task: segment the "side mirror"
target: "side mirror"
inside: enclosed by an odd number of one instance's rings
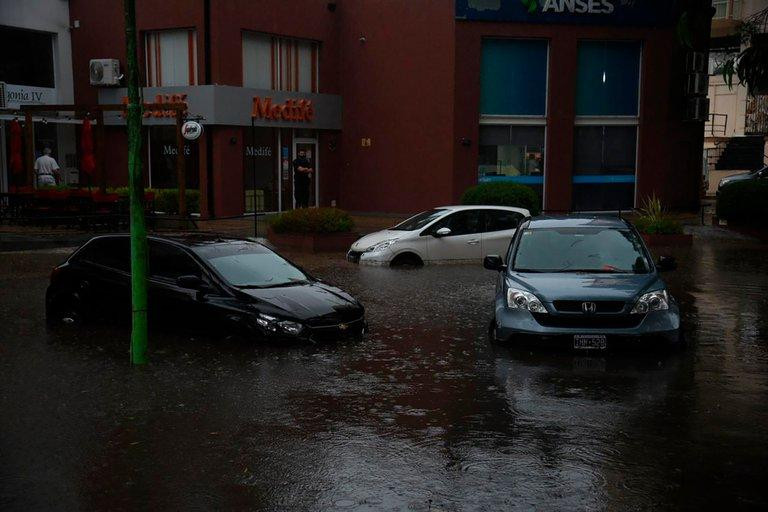
[[[185,275],[177,277],[176,281],[177,285],[182,288],[198,290],[203,287],[203,281],[198,276],[192,275]]]
[[[443,227],[434,232],[433,235],[434,237],[438,238],[447,236],[451,234],[451,229],[446,227]]]
[[[676,270],[677,266],[676,259],[671,256],[660,256],[656,264],[657,269],[659,272],[663,272]]]
[[[496,271],[502,271],[506,269],[506,265],[504,264],[502,258],[497,255],[487,255],[483,260],[483,265],[485,269]]]

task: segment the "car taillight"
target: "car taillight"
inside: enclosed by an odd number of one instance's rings
[[[50,276],[50,280],[51,282],[62,272],[62,268],[61,266],[57,266],[52,269]]]

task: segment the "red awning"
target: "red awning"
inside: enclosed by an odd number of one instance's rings
[[[22,129],[18,120],[14,119],[10,124],[11,133],[10,144],[10,168],[13,173],[19,173],[23,171],[22,142]]]
[[[81,138],[81,162],[80,171],[90,175],[92,174],[96,167],[94,155],[93,138],[93,132],[89,118],[85,118],[82,125]]]

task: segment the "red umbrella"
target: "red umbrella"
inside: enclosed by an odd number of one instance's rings
[[[10,168],[13,173],[18,173],[23,171],[22,144],[22,130],[19,121],[15,119],[11,123],[10,127],[11,129],[10,152]]]
[[[95,169],[96,166],[94,157],[93,146],[93,135],[90,121],[87,117],[83,122],[81,136],[81,166],[80,170],[86,174],[91,175]]]

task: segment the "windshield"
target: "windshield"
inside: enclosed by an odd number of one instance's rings
[[[595,228],[543,228],[524,230],[514,256],[512,269],[519,272],[581,272],[604,273],[648,273],[650,268],[640,240],[631,230],[625,229]]]
[[[250,288],[264,288],[305,283],[309,281],[308,276],[279,255],[256,243],[243,242],[237,243],[217,244],[196,249],[197,253],[204,259],[230,284],[237,287]]]
[[[393,227],[389,228],[390,230],[407,231],[412,231],[420,229],[424,227],[444,214],[448,211],[444,209],[433,209],[418,214]]]

